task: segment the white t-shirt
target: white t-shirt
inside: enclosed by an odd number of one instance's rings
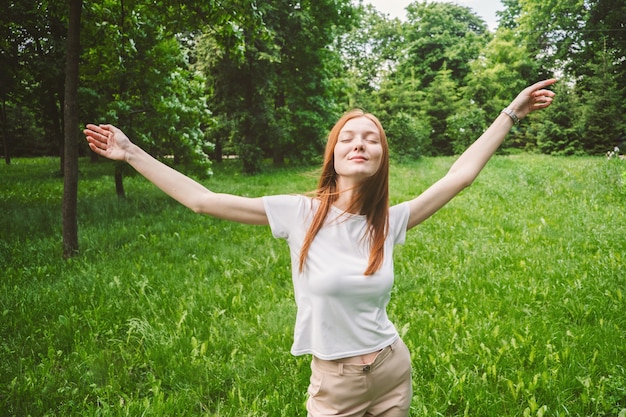
[[[317,200],[297,195],[264,196],[264,205],[274,237],[286,239],[291,253],[292,276],[297,311],[293,345],[291,351],[293,355],[312,354],[321,359],[330,360],[371,353],[393,343],[398,337],[397,331],[388,318],[386,310],[394,280],[393,261],[393,246],[404,242],[409,214],[408,203],[403,203],[390,208],[389,230],[385,245],[383,266],[374,274],[368,277],[363,274],[369,263],[369,243],[363,237],[367,227],[366,216],[345,213],[334,207],[330,209],[325,223],[311,244],[303,272],[299,272],[300,249],[319,203]]]

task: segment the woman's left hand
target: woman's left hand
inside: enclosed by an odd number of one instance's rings
[[[545,88],[557,82],[555,78],[538,82],[530,86],[523,90],[518,95],[507,108],[511,110],[521,119],[534,111],[546,108],[551,104],[556,93]]]

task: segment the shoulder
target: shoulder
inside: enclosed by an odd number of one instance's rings
[[[389,212],[390,221],[398,220],[399,219],[408,218],[410,214],[410,206],[408,201],[406,201],[401,203],[394,205],[390,207]]]
[[[294,194],[292,195],[279,195],[267,196],[263,197],[263,202],[267,210],[268,209],[275,210],[279,210],[285,208],[289,209],[290,208],[302,207],[311,205],[311,198],[301,195]]]
[[[392,237],[395,243],[403,243],[404,241],[410,216],[410,207],[409,202],[405,202],[392,206],[389,210],[389,233]]]
[[[313,209],[313,199],[302,195],[277,195],[271,196],[263,197],[263,202],[269,223],[275,237],[287,237],[293,229],[303,225],[309,217]]]

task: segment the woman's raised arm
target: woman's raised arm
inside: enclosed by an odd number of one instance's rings
[[[121,130],[111,125],[98,125],[88,124],[84,132],[90,147],[95,153],[113,160],[126,161],[142,175],[171,197],[195,212],[242,223],[262,225],[269,224],[261,198],[249,198],[212,192],[197,182],[155,159],[143,150],[131,142]]]
[[[445,176],[438,181],[416,198],[410,201],[410,215],[407,228],[411,228],[422,222],[436,212],[465,188],[471,184],[498,148],[516,121],[522,119],[531,112],[548,107],[552,102],[555,93],[545,88],[555,83],[557,79],[549,79],[537,83],[524,89],[499,116],[495,120],[491,125],[456,161]]]

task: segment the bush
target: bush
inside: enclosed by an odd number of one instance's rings
[[[386,130],[392,157],[397,160],[409,160],[416,159],[423,155],[424,151],[430,144],[430,135],[431,127],[425,118],[420,118],[401,112],[396,114],[392,117]]]
[[[485,117],[485,111],[477,107],[469,107],[464,110],[458,112],[447,118],[447,124],[446,135],[451,141],[453,150],[455,154],[460,154],[466,149],[483,133],[486,128]]]

